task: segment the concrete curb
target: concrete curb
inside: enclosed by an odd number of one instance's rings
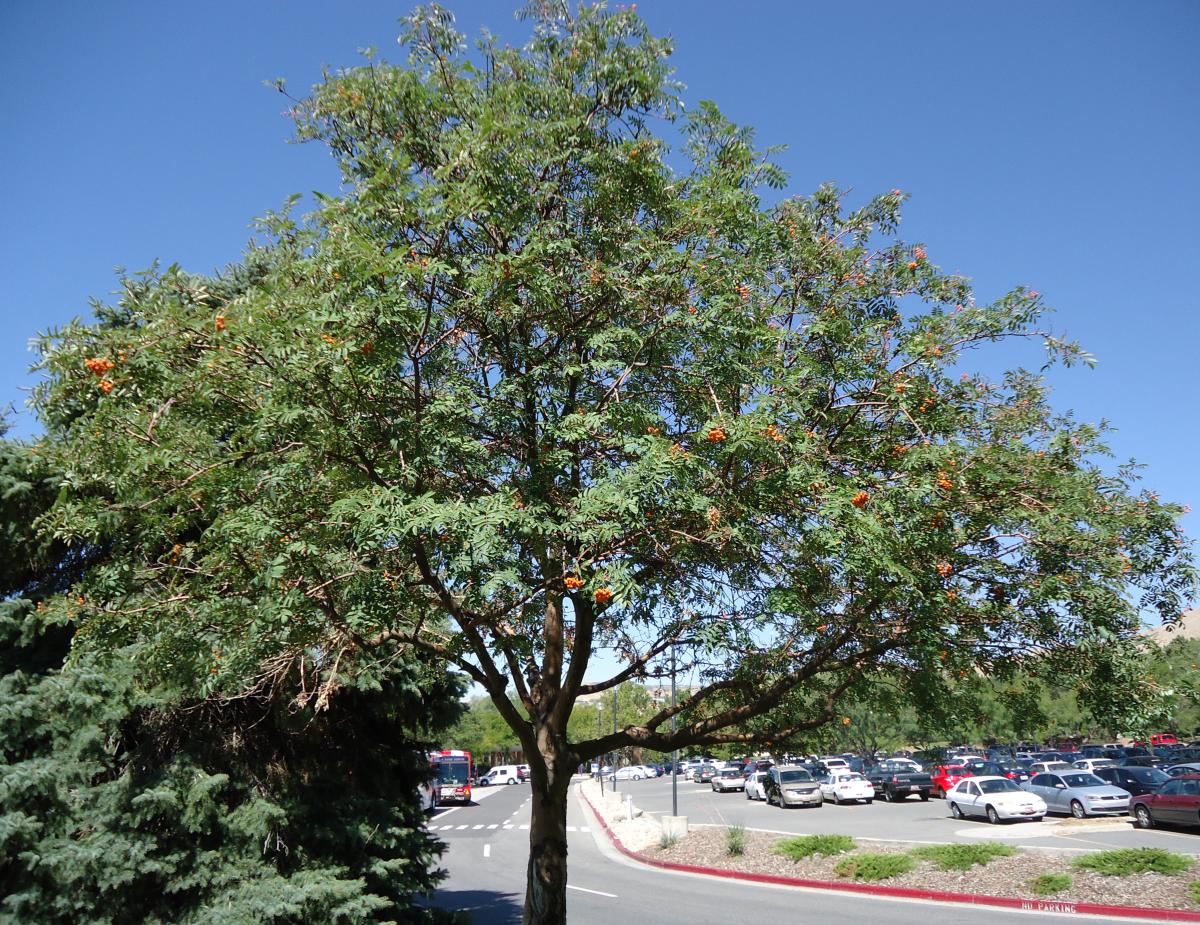
[[[615,847],[623,854],[637,862],[662,869],[750,882],[897,898],[923,900],[968,905],[987,906],[1037,912],[1089,915],[1174,922],[1200,922],[1200,912],[1047,900],[1037,900],[864,884],[791,878],[774,875],[748,873],[676,863],[648,857],[625,846],[581,789],[580,795]]]

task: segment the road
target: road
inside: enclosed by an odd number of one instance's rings
[[[613,850],[589,811],[579,805],[573,790],[568,803],[569,878],[567,915],[571,925],[608,925],[635,921],[666,925],[692,925],[717,921],[857,922],[885,921],[890,925],[927,925],[934,916],[940,925],[1044,925],[1063,922],[1062,915],[945,905],[758,885],[657,870],[634,863]],[[479,805],[439,811],[430,821],[430,829],[449,846],[442,863],[450,874],[435,897],[437,906],[470,912],[472,925],[517,925],[521,919],[528,845],[529,787],[523,785],[478,792]],[[632,782],[629,791],[664,789],[669,802],[669,782]],[[795,811],[791,814],[816,817],[823,811]],[[730,794],[728,801],[747,802]]]

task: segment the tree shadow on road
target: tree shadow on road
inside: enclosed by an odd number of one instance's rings
[[[523,912],[523,896],[487,890],[438,890],[428,905],[447,910],[458,912],[461,921],[470,925],[520,925]]]

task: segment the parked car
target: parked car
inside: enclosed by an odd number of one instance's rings
[[[718,770],[711,780],[711,788],[715,792],[743,791],[745,786],[745,779],[742,775],[741,769],[729,767]]]
[[[1116,766],[1117,762],[1113,759],[1105,758],[1083,758],[1072,763],[1072,767],[1081,770],[1089,771],[1093,772],[1099,768],[1112,767]]]
[[[1194,774],[1200,774],[1200,763],[1181,763],[1183,764],[1171,765],[1162,770],[1171,777],[1177,777]]]
[[[1110,784],[1093,774],[1068,768],[1066,772],[1037,774],[1023,787],[1044,800],[1051,811],[1068,812],[1078,818],[1102,814],[1122,814],[1126,812],[1131,798],[1127,792]]]
[[[1029,819],[1033,821],[1041,821],[1048,809],[1046,802],[1039,795],[1028,792],[1008,778],[997,776],[968,777],[958,782],[946,795],[952,817],[957,819],[966,816],[983,816],[993,825],[1008,819]]]
[[[930,775],[932,783],[930,795],[941,798],[960,781],[973,775],[967,767],[956,764],[954,765],[937,765],[930,769]]]
[[[763,788],[763,782],[768,772],[756,770],[749,775],[745,780],[744,789],[745,795],[748,800],[765,800],[765,796]]]
[[[838,804],[845,802],[858,802],[871,803],[875,795],[874,786],[862,775],[854,772],[835,770],[819,780],[819,786],[824,800],[831,800]]]
[[[509,786],[523,782],[517,765],[499,765],[492,767],[489,771],[479,782],[481,786],[488,786],[504,784]]]
[[[924,801],[928,800],[933,783],[929,774],[918,768],[914,769],[912,762],[885,760],[869,771],[866,776],[873,786],[876,796],[886,801],[901,800],[916,794]]]
[[[694,779],[700,783],[710,783],[719,771],[714,764],[703,764],[696,773]]]
[[[1056,759],[1054,760],[1039,760],[1032,762],[1029,766],[1028,770],[1031,775],[1036,775],[1042,773],[1074,770],[1071,763]]]
[[[966,766],[971,770],[973,776],[995,776],[1004,777],[1020,784],[1029,779],[1030,775],[1024,768],[1010,760],[1004,761],[972,762]]]
[[[530,775],[530,768],[528,764],[518,764],[517,766],[520,779],[523,782],[528,782]]]
[[[631,780],[636,781],[644,779],[646,776],[645,769],[639,765],[632,765],[620,768],[608,775],[609,780]]]
[[[1179,777],[1169,780],[1152,793],[1134,796],[1129,804],[1136,825],[1142,828],[1151,828],[1162,823],[1200,827],[1200,774]]]
[[[823,800],[819,784],[806,769],[794,766],[776,766],[769,770],[763,784],[764,796],[768,805],[777,804],[782,808],[793,806],[821,806]]]
[[[423,781],[418,784],[417,790],[421,812],[431,813],[437,808],[437,788],[427,781]]]
[[[1098,768],[1093,772],[1097,777],[1136,796],[1141,794],[1154,792],[1167,781],[1171,779],[1171,776],[1156,768],[1118,766]]]

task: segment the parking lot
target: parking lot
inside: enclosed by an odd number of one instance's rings
[[[1081,851],[1128,847],[1158,847],[1200,855],[1200,829],[1136,829],[1127,815],[1075,821],[1068,816],[1047,816],[1044,822],[1015,822],[992,826],[985,821],[951,819],[946,802],[938,798],[923,802],[914,797],[904,802],[838,805],[828,802],[818,808],[781,808],[747,800],[742,792],[714,793],[709,785],[678,779],[679,814],[688,817],[689,825],[743,825],[748,828],[791,834],[847,834],[861,840],[937,843],[994,840],[1029,848]],[[648,780],[618,782],[618,792],[631,794],[636,806],[651,815],[671,814],[671,777]]]

